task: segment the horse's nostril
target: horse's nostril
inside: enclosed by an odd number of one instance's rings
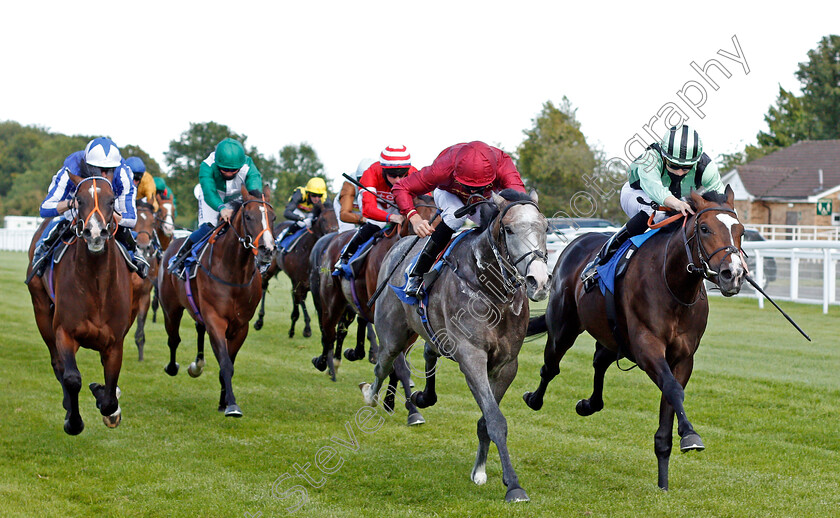
[[[730,281],[733,278],[731,270],[727,269],[723,269],[719,274],[722,280],[726,281]]]

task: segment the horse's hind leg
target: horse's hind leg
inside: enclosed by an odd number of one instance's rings
[[[293,310],[290,317],[291,319],[291,324],[290,329],[288,334],[289,338],[293,338],[295,334],[295,329],[296,323],[299,318],[300,314],[298,305],[295,293],[294,287],[292,290],[292,294]]]
[[[400,353],[394,364],[394,373],[401,383],[405,394],[405,406],[409,414],[407,422],[409,426],[419,425],[425,423],[425,420],[413,401],[411,397],[411,380],[410,371],[404,353]]]
[[[179,329],[184,310],[184,306],[178,306],[167,312],[164,306],[164,313],[165,327],[168,338],[168,346],[170,350],[170,358],[169,363],[165,365],[164,370],[169,376],[176,376],[179,370],[179,365],[176,361],[176,352],[181,340]]]
[[[367,321],[367,325],[366,323],[368,341],[370,342],[370,346],[368,352],[368,360],[371,364],[375,364],[379,347],[378,348],[377,339],[373,323]]]
[[[368,322],[360,316],[357,319],[357,328],[356,345],[354,349],[349,349],[345,350],[344,355],[345,358],[350,361],[356,361],[364,358],[365,354],[365,332]],[[352,320],[348,325],[348,327],[352,322]]]
[[[303,315],[304,321],[304,325],[303,336],[307,338],[312,336],[311,324],[311,320],[306,307],[306,296],[309,291],[304,291],[301,296],[299,304],[300,304]],[[336,356],[338,357],[340,362],[340,354]]]
[[[576,412],[582,416],[588,416],[603,409],[604,404],[603,399],[603,385],[605,372],[609,367],[617,358],[617,354],[596,341],[596,349],[593,359],[594,377],[592,394],[589,399],[579,400],[576,406]]]
[[[139,308],[136,319],[135,341],[138,351],[138,361],[144,361],[145,329],[145,324],[150,303],[150,292],[142,294],[139,304]]]
[[[156,324],[156,315],[159,305],[159,301],[157,283],[155,279],[153,282],[153,292],[154,294],[152,298],[151,304],[152,314],[153,312],[152,318],[152,322]]]
[[[376,406],[378,399],[378,393],[386,377],[389,377],[393,370],[395,361],[403,350],[409,338],[409,331],[406,329],[386,328],[381,337],[382,343],[377,359],[377,361],[374,371],[375,378],[373,384],[363,383],[359,384],[365,403],[370,406]]]
[[[555,335],[549,330],[549,337],[544,352],[544,364],[540,371],[540,383],[536,391],[524,393],[523,398],[528,407],[534,410],[540,410],[543,404],[545,393],[548,385],[559,372],[559,364],[565,354],[574,343],[579,333],[579,326],[577,320],[561,318],[560,328]],[[549,321],[549,328],[554,324]]]
[[[678,432],[681,438],[680,443],[681,452],[696,450],[701,452],[705,447],[701,439],[687,418],[682,403],[684,399],[684,390],[693,369],[693,357],[689,357],[676,365],[672,376],[669,368],[667,374],[662,377],[666,379],[661,386],[662,393],[659,416],[659,426],[654,437],[654,447],[658,463],[658,485],[660,489],[668,490],[668,477],[669,461],[672,448],[673,420],[676,412],[678,423]],[[666,363],[663,358],[662,363]]]
[[[429,343],[425,343],[424,349],[425,369],[424,376],[426,380],[424,390],[415,392],[411,395],[411,400],[420,408],[424,408],[432,406],[437,402],[437,396],[435,388],[435,379],[437,363],[439,356],[431,347]]]
[[[267,293],[267,281],[264,281],[263,284],[262,295],[257,319],[253,325],[255,330],[259,330],[264,326],[265,305]]]
[[[196,378],[202,374],[205,365],[204,348],[206,329],[204,325],[198,322],[195,322],[195,326],[197,334],[197,351],[195,360],[188,366],[188,373],[191,377]]]

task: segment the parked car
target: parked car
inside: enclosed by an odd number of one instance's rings
[[[621,228],[611,221],[605,219],[595,218],[548,218],[549,228],[549,233],[570,234],[575,234],[595,231],[602,232],[614,232]]]
[[[777,276],[777,267],[775,259],[772,257],[765,257],[763,260],[765,281],[767,283],[775,281]],[[741,241],[766,241],[766,239],[756,230],[746,229]],[[755,274],[756,260],[755,262],[754,251],[753,254],[747,257],[747,265],[750,271],[753,275]]]

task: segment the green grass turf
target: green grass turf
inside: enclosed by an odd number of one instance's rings
[[[659,391],[642,371],[607,371],[604,411],[585,419],[576,415],[573,405],[591,392],[593,340],[585,334],[566,357],[539,413],[527,409],[520,397],[537,386],[543,340],[524,344],[518,375],[501,406],[509,425],[509,449],[521,482],[532,502],[506,505],[497,450],[491,445],[487,485],[475,486],[469,478],[477,443],[474,426],[480,413],[456,365],[447,360],[439,371],[439,404],[423,411],[428,424],[408,429],[405,410],[400,406],[374,433],[362,433],[352,421],[363,403],[356,384],[373,379],[371,364],[343,362],[335,384],[313,368],[309,360],[320,350],[316,319],[313,338],[288,338],[290,305],[288,280],[273,281],[265,329],[251,332],[237,360],[234,388],[245,417],[231,420],[218,413],[218,366],[210,354],[205,375],[192,380],[185,371],[195,352],[192,322],[184,318],[179,376],[171,378],[161,370],[169,355],[161,319],[147,325],[146,362],[137,362],[132,330],[128,335],[121,378],[123,421],[117,429],[106,429],[86,387],[79,397],[86,428],[77,438],[64,434],[60,387],[52,374],[47,349],[38,335],[24,278],[25,254],[0,251],[0,323],[0,516],[623,516],[835,516],[840,502],[840,376],[840,346],[836,337],[839,307],[822,316],[820,306],[781,304],[815,339],[808,344],[769,306],[759,311],[754,300],[712,298],[709,324],[686,395],[686,411],[708,448],[705,452],[672,455],[669,493],[657,490],[653,437],[657,424]],[[104,379],[97,354],[83,349],[78,356],[84,384]],[[276,496],[298,484],[306,487],[308,502],[293,514],[286,510],[293,502]],[[331,444],[340,454],[325,465],[341,466],[325,476],[314,467],[316,453]],[[280,482],[272,494],[272,482],[304,464],[323,487],[314,488],[297,476]],[[354,431],[359,451],[351,451],[330,440],[347,439],[346,422]],[[418,350],[412,361],[423,362]]]

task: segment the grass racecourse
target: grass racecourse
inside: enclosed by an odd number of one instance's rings
[[[218,366],[211,354],[203,377],[191,379],[185,371],[195,353],[192,320],[184,318],[179,375],[171,379],[161,369],[169,357],[161,318],[147,325],[146,361],[138,363],[132,330],[127,338],[121,379],[123,420],[118,429],[106,429],[86,387],[79,397],[86,428],[77,438],[64,434],[60,387],[52,373],[47,350],[36,329],[28,292],[22,282],[27,261],[23,253],[0,253],[0,516],[353,516],[520,516],[767,517],[838,516],[840,509],[840,355],[838,306],[823,316],[820,306],[781,304],[814,339],[808,344],[771,306],[759,311],[754,300],[712,298],[709,323],[686,394],[686,412],[707,446],[706,452],[671,455],[670,492],[657,490],[654,442],[660,391],[641,371],[607,371],[604,411],[584,419],[574,412],[575,402],[591,393],[593,340],[585,334],[567,356],[540,412],[529,411],[520,396],[536,387],[544,342],[525,342],[519,372],[501,407],[508,421],[511,459],[532,502],[506,505],[497,450],[491,445],[485,486],[475,486],[469,479],[477,444],[475,427],[480,413],[455,363],[446,361],[440,370],[438,404],[423,411],[428,424],[408,429],[402,406],[391,417],[379,411],[365,426],[383,425],[366,434],[354,422],[363,401],[356,384],[373,377],[370,363],[343,361],[336,384],[309,363],[321,346],[315,318],[313,338],[288,338],[290,303],[288,279],[272,283],[264,330],[251,332],[237,360],[234,387],[244,418],[225,418],[218,413]],[[84,384],[104,381],[97,353],[84,349],[77,355]],[[308,471],[312,484],[295,475],[295,465]],[[411,358],[418,366],[422,360],[419,351]],[[316,469],[316,455],[327,472]],[[306,499],[296,512],[287,510]]]

